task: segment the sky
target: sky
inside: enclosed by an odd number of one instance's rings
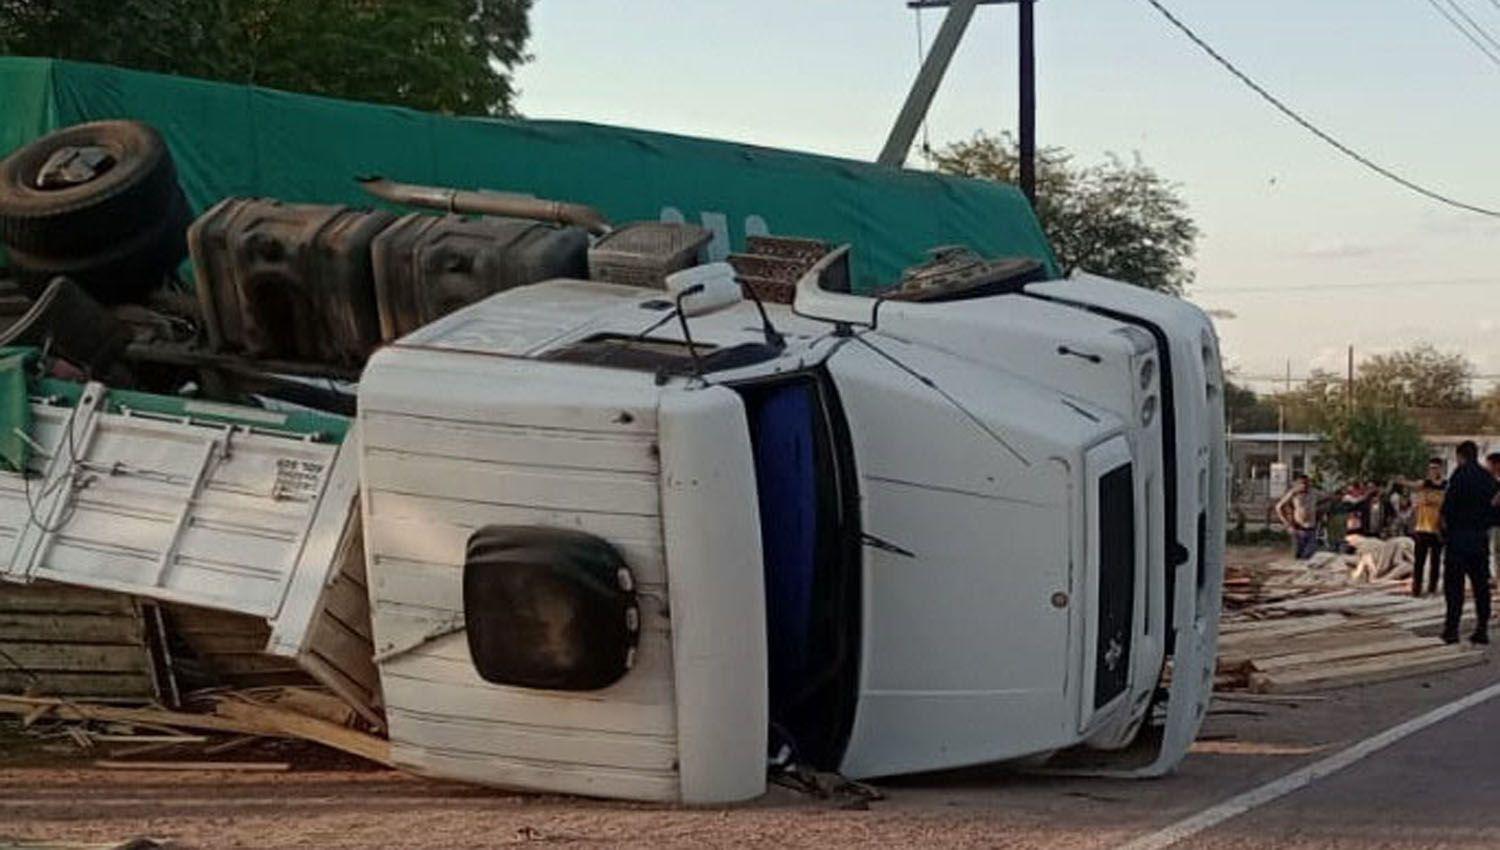
[[[1135,153],[1178,186],[1201,230],[1190,299],[1216,312],[1227,360],[1258,389],[1274,388],[1261,378],[1320,367],[1342,371],[1349,344],[1360,357],[1425,341],[1469,356],[1482,375],[1500,375],[1500,220],[1444,207],[1365,171],[1277,113],[1175,31],[1143,0],[1037,0],[1038,143],[1065,148],[1082,162]],[[918,68],[915,14],[898,0],[540,0],[532,15],[534,60],[516,73],[523,115],[625,125],[873,160]],[[1500,208],[1500,70],[1422,0],[1162,0],[1208,42],[1294,108],[1368,157],[1414,180],[1478,206]],[[1007,6],[980,7],[930,111],[927,132],[933,146],[1016,128],[1015,10]],[[1454,0],[1499,41],[1500,0]],[[922,20],[928,44],[939,26],[941,11],[927,11]]]

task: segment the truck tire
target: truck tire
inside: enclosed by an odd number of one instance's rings
[[[24,146],[0,162],[0,241],[19,253],[59,260],[95,254],[115,247],[170,210],[181,195],[173,162],[160,135],[148,125],[132,121],[102,121],[64,128]]]
[[[175,269],[187,253],[186,230],[191,221],[191,213],[184,199],[179,198],[165,214],[161,215],[144,230],[121,242],[92,254],[61,257],[34,255],[14,248],[8,252],[22,288],[34,297],[56,276],[67,276],[102,303],[117,304],[137,301],[158,287],[166,276]]]

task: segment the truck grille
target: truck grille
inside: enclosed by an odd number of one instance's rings
[[[1125,690],[1129,679],[1136,576],[1133,470],[1129,463],[1109,471],[1099,479],[1098,488],[1099,592],[1098,624],[1094,689],[1094,709],[1101,708]]]

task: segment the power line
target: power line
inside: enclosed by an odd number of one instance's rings
[[[1498,54],[1479,39],[1452,14],[1435,0],[1426,0],[1427,3],[1467,40],[1472,44],[1493,63],[1500,67],[1500,54]],[[1471,18],[1449,0],[1449,5],[1472,22]],[[1488,36],[1482,28],[1479,34]]]
[[[1296,112],[1240,70],[1205,41],[1157,0],[1144,0],[1201,49],[1253,91],[1287,117],[1341,153],[1370,170],[1414,192],[1445,205],[1487,216],[1500,217],[1500,211],[1465,203],[1413,182],[1374,162],[1316,126]]]
[[[1500,284],[1500,278],[1492,277],[1460,278],[1441,280],[1427,280],[1405,281],[1397,280],[1358,282],[1335,284],[1320,283],[1256,286],[1199,287],[1193,289],[1194,296],[1210,297],[1222,294],[1266,294],[1277,295],[1285,293],[1306,291],[1331,292],[1347,290],[1394,288],[1408,289],[1430,287],[1493,286]]]
[[[1445,0],[1448,6],[1460,15],[1472,28],[1478,34],[1496,50],[1500,50],[1500,42],[1489,31],[1486,27],[1471,16],[1463,5],[1456,0]]]

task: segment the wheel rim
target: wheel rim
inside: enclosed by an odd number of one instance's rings
[[[105,147],[90,145],[78,146],[64,146],[53,152],[38,170],[34,187],[43,191],[66,190],[91,182],[111,170],[118,163],[114,153]]]

